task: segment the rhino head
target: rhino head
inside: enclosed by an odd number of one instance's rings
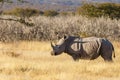
[[[51,55],[58,55],[64,52],[65,51],[66,43],[66,39],[69,37],[65,36],[59,40],[55,45],[51,42],[52,52],[51,50]]]

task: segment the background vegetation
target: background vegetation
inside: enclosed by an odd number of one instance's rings
[[[110,17],[111,19],[116,18],[116,19],[120,19],[120,4],[112,3],[98,3],[94,4],[96,3],[92,4],[94,3],[89,4],[87,3],[88,4],[83,4],[83,6],[79,8],[78,7],[77,13],[81,15],[84,15],[90,17],[99,17],[103,16],[106,17]]]
[[[27,17],[28,18],[32,16],[37,16],[41,14],[43,14],[43,13],[36,9],[26,8],[16,8],[12,10],[5,11],[3,14],[7,15],[11,15],[20,17],[24,17],[22,18]]]
[[[90,36],[105,37],[112,40],[120,40],[120,20],[116,20],[116,19],[111,20],[110,18],[103,18],[105,17],[97,18],[90,18],[79,16],[59,16],[53,17],[39,16],[36,16],[29,18],[31,23],[33,23],[36,25],[32,26],[27,26],[18,22],[12,21],[7,21],[1,20],[0,23],[0,41],[7,42],[11,41],[28,40],[39,40],[37,41],[47,40],[47,41],[51,39],[52,40],[53,40],[57,39],[57,35],[58,36],[62,37],[64,34],[70,35],[74,35],[84,37]],[[8,18],[17,18],[14,16],[3,16],[1,17]]]
[[[9,11],[5,11],[4,14],[8,14],[11,15],[11,14],[16,16],[25,17],[29,17],[37,15],[52,16],[57,16],[62,14],[63,15],[71,15],[69,14],[76,15],[80,15],[90,17],[103,17],[101,16],[106,17],[108,17],[112,19],[119,19],[120,17],[120,4],[114,3],[84,3],[82,6],[78,7],[76,11],[74,12],[60,12],[52,10],[41,11],[36,9],[28,8],[16,8],[12,10]]]
[[[102,3],[100,4],[96,3],[92,4],[94,3],[88,4],[86,3],[76,10],[76,12],[58,12],[53,10],[41,11],[36,9],[28,8],[16,8],[12,10],[8,11],[4,11],[3,15],[0,16],[2,18],[4,18],[4,20],[1,20],[0,23],[0,41],[7,42],[23,40],[39,40],[37,41],[47,40],[45,41],[53,40],[57,39],[57,36],[61,37],[66,34],[69,35],[74,35],[83,37],[92,36],[103,37],[107,38],[111,40],[120,40],[120,4],[110,3]],[[22,23],[24,24],[21,24]]]

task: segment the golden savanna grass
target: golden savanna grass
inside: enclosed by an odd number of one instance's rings
[[[120,53],[119,55],[120,49],[120,42],[113,42],[115,49],[116,56],[115,60],[113,57],[114,62],[112,63],[104,62],[104,60],[100,57],[97,59],[91,61],[87,60],[79,60],[78,62],[74,62],[70,56],[65,54],[64,53],[58,56],[51,56],[50,53],[51,49],[50,44],[49,42],[45,42],[29,41],[31,42],[25,41],[20,41],[22,42],[10,43],[6,43],[8,44],[2,43],[0,43],[0,80],[119,80],[120,78]]]

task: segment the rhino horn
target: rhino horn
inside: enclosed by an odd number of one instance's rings
[[[53,43],[51,41],[51,47],[54,47]]]

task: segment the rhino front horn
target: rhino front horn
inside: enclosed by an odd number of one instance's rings
[[[51,41],[51,45],[52,49],[54,46]]]

